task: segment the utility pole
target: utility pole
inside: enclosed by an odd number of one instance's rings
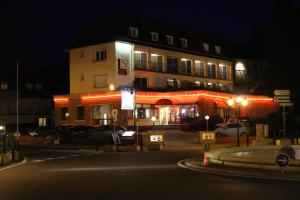
[[[16,132],[18,136],[19,134],[19,63],[17,59],[16,72]]]

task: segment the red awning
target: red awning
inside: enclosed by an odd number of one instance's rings
[[[220,101],[214,101],[215,106],[219,108],[228,108],[228,104],[224,101],[218,100]]]

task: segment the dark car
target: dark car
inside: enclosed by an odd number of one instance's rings
[[[124,141],[129,138],[125,137],[123,137],[123,135],[126,131],[126,128],[122,126],[117,125],[116,124],[115,129],[113,125],[104,125],[102,126],[97,126],[87,131],[92,137],[96,138],[96,140],[102,144],[113,144],[117,142],[119,144],[124,143],[121,141]],[[114,134],[115,131],[115,136]]]

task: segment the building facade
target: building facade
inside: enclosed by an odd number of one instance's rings
[[[230,58],[228,44],[222,40],[202,33],[188,31],[166,24],[121,13],[111,12],[104,16],[90,29],[69,47],[70,65],[70,95],[54,96],[55,106],[55,125],[70,124],[88,124],[92,125],[109,123],[113,112],[117,113],[118,124],[131,125],[138,119],[140,125],[152,125],[151,117],[156,116],[156,124],[164,125],[189,123],[207,115],[217,115],[221,118],[229,118],[233,111],[226,103],[229,99],[236,98],[233,94],[234,60]],[[276,109],[276,105],[272,103],[272,99],[264,96],[250,96],[246,95],[250,103],[247,109],[240,111],[244,115],[249,115],[248,109],[253,117],[262,118]],[[125,87],[135,88],[135,105],[133,110],[121,110],[121,91]],[[258,108],[263,111],[255,113]]]

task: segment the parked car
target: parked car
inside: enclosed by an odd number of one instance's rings
[[[214,127],[218,128],[230,123],[237,123],[238,121],[238,120],[246,126],[251,126],[252,124],[252,122],[250,118],[248,117],[232,117],[228,119],[228,121],[221,123],[216,124],[216,126]]]
[[[87,131],[89,135],[90,135],[101,143],[104,144],[110,143],[111,144],[116,143],[121,144],[123,140],[124,141],[129,139],[130,138],[126,137],[122,135],[127,131],[125,127],[117,125],[115,127],[115,132],[116,134],[114,136],[114,126],[112,125],[102,125],[104,126],[100,126],[94,127],[92,128]]]
[[[219,136],[237,136],[237,128],[239,125],[239,132],[240,136],[247,135],[249,132],[249,127],[245,126],[244,124],[240,122],[241,123],[229,123],[225,124],[222,126],[215,129],[216,135]]]

